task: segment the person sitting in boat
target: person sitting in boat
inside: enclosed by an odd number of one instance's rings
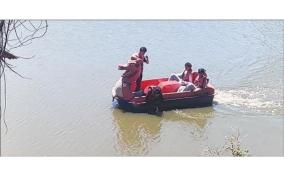
[[[136,82],[136,86],[135,91],[140,91],[141,89],[141,85],[143,74],[143,63],[146,62],[144,63],[149,64],[149,60],[147,55],[144,54],[147,52],[147,48],[145,47],[141,47],[139,50],[139,52],[135,53],[131,56],[131,60],[142,60],[143,62],[141,64],[141,73],[139,77],[137,78]]]
[[[209,79],[207,77],[206,70],[202,68],[200,68],[199,70],[198,68],[198,73],[197,77],[196,77],[194,82],[193,82],[196,87],[199,88],[205,88],[207,85],[209,81]]]
[[[183,81],[187,82],[191,82],[192,84],[192,64],[188,62],[186,63],[185,64],[185,68],[183,72],[179,74],[172,74],[169,78],[168,80],[171,81],[177,81],[181,83]]]
[[[134,92],[134,94],[131,90],[131,85],[135,83],[138,78],[141,74],[141,63],[144,61],[140,59],[136,60],[129,60],[127,64],[123,64],[118,65],[118,69],[121,70],[125,70],[121,77],[116,83],[112,90],[112,94],[113,98],[117,97],[122,98],[125,100],[130,100],[135,96],[140,96],[144,93],[138,92]]]
[[[193,83],[192,82],[192,64],[188,62],[186,63],[185,64],[185,68],[183,72],[179,74],[173,74],[169,77],[168,81],[176,81],[180,83],[181,85],[178,90],[177,92],[191,91],[195,90],[195,87]]]
[[[178,90],[177,92],[180,92],[191,91],[191,92],[195,90],[196,88],[196,86],[191,82],[182,81],[181,84],[181,85]]]
[[[194,83],[190,82],[182,81],[180,86],[177,92],[193,91],[197,89],[195,88],[199,88],[201,89],[206,87],[208,83],[209,79],[207,77],[206,70],[202,68],[201,68],[199,69],[198,70],[198,74],[194,81],[192,82]]]

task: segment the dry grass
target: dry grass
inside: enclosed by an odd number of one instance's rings
[[[249,150],[245,148],[241,145],[240,133],[238,129],[237,132],[225,138],[225,143],[223,146],[217,147],[207,147],[204,151],[204,155],[207,156],[225,156],[242,157],[249,156]]]

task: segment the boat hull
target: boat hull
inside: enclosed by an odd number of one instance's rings
[[[134,104],[125,100],[121,99],[116,99],[113,103],[114,107],[117,108],[121,109],[128,112],[139,113],[151,113],[159,111],[165,111],[177,109],[194,108],[201,107],[205,107],[212,106],[214,95],[209,95],[203,94],[205,95],[202,95],[191,97],[175,99],[169,99],[155,103],[149,103],[145,102],[140,104]]]
[[[113,105],[116,108],[118,108],[128,112],[141,113],[152,113],[176,109],[192,108],[201,107],[207,107],[212,105],[215,92],[215,88],[209,83],[206,88],[201,89],[197,89],[192,92],[191,91],[181,92],[177,92],[178,87],[177,87],[179,83],[171,81],[168,81],[168,78],[157,78],[159,79],[143,80],[141,84],[141,88],[146,94],[147,90],[147,87],[152,86],[158,86],[161,88],[162,94],[163,99],[152,102],[147,101],[145,95],[140,97],[134,97],[131,101],[127,101],[122,98],[115,98]],[[132,90],[134,91],[136,85],[132,84]]]

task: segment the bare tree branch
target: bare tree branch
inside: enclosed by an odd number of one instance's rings
[[[28,79],[17,72],[14,68],[16,68],[12,64],[8,63],[8,60],[21,58],[22,59],[30,59],[35,56],[29,57],[24,57],[12,54],[11,51],[17,48],[26,46],[31,44],[34,39],[37,39],[42,37],[46,34],[48,26],[47,21],[14,20],[0,20],[0,129],[1,127],[2,119],[6,129],[7,134],[8,128],[5,118],[5,116],[7,101],[6,94],[7,88],[6,83],[6,77],[5,73],[6,69],[23,78]],[[0,148],[0,156],[1,154],[1,146]]]

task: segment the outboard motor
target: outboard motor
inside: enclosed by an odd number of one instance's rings
[[[151,109],[149,109],[149,113],[152,114],[157,114],[161,113],[160,106],[161,105],[163,101],[163,97],[161,89],[159,86],[150,86],[149,88],[148,86],[148,91],[147,91],[145,100],[149,105]]]

